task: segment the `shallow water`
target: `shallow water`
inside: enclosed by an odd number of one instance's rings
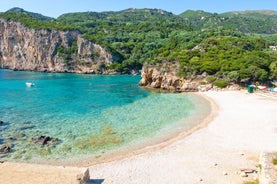
[[[86,156],[92,156],[99,157],[104,153],[110,151],[115,151],[120,148],[129,146],[167,133],[174,129],[176,133],[189,129],[197,124],[209,111],[208,103],[203,99],[191,94],[173,94],[157,93],[146,91],[136,85],[141,78],[138,76],[105,76],[89,75],[67,74],[57,74],[26,72],[19,72],[4,70],[0,70],[0,120],[5,122],[0,128],[0,142],[1,146],[9,144],[12,148],[12,152],[0,155],[0,158],[6,160],[30,162],[57,161],[80,158]],[[49,136],[58,140],[49,142],[45,145],[36,144],[34,140],[41,136]],[[26,87],[25,82],[32,82],[36,85],[32,87]]]

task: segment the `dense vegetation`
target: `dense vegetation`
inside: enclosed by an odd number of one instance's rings
[[[276,66],[277,56],[276,52],[268,50],[268,43],[261,37],[238,35],[229,36],[229,34],[225,35],[221,35],[220,31],[218,32],[214,32],[198,44],[198,46],[192,49],[175,48],[168,56],[169,60],[176,60],[181,63],[181,68],[180,73],[184,76],[192,76],[206,72],[210,75],[214,75],[218,78],[226,79],[229,81],[237,82],[250,81],[260,81],[264,82],[271,78],[271,79],[276,78]]]
[[[217,27],[221,27],[225,29],[230,29],[246,33],[272,34],[277,32],[277,11],[245,11],[229,12],[221,14],[214,13],[210,13],[198,10],[198,11],[187,10],[179,16],[186,19],[188,24],[195,29],[209,29]]]
[[[139,70],[144,62],[154,60],[160,49],[169,42],[173,33],[184,31],[188,32],[192,29],[185,23],[184,19],[170,13],[160,10],[155,10],[144,9],[140,10],[128,9],[128,10],[117,12],[109,12],[97,13],[93,12],[79,13],[71,13],[60,16],[57,20],[59,22],[66,25],[73,25],[84,34],[85,38],[105,46],[112,52],[116,54],[121,58],[119,62],[112,65],[110,67],[121,72],[127,72],[132,69]]]
[[[264,82],[277,78],[277,52],[269,49],[269,45],[276,45],[277,41],[277,35],[272,33],[277,33],[277,13],[272,11],[231,12],[223,14],[215,14],[202,11],[193,11],[189,10],[178,16],[162,10],[154,9],[127,9],[127,10],[116,12],[105,12],[99,13],[93,12],[73,13],[65,14],[54,20],[44,20],[34,17],[24,11],[24,14],[15,12],[2,13],[0,17],[9,20],[16,20],[21,22],[25,25],[37,29],[41,29],[79,30],[85,38],[102,45],[113,54],[118,56],[118,60],[108,67],[123,73],[141,69],[142,65],[146,63],[153,64],[166,61],[179,63],[179,75],[185,77],[190,77],[206,73],[213,76],[218,79],[221,79],[218,85],[224,86],[226,81],[241,82],[250,82],[257,81]],[[59,54],[65,57],[70,57],[66,48],[59,48]]]

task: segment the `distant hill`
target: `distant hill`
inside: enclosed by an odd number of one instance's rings
[[[180,16],[188,19],[199,19],[199,18],[201,19],[203,17],[208,17],[214,15],[211,13],[200,10],[188,10],[180,14]]]
[[[265,10],[238,11],[230,12],[219,14],[214,13],[214,14],[198,10],[194,11],[193,10],[189,10],[179,15],[186,19],[188,24],[195,29],[209,29],[213,28],[222,27],[227,29],[231,29],[245,33],[251,33],[268,34],[277,33],[277,11]]]
[[[220,22],[220,17],[215,13],[211,13],[200,10],[188,10],[178,15],[181,17],[185,19],[187,24],[192,27],[192,28],[197,30],[198,29],[214,28]]]
[[[195,30],[205,30],[219,28],[229,29],[245,33],[270,34],[277,33],[277,11],[267,10],[252,10],[228,12],[220,14],[207,12],[200,10],[188,10],[178,15],[159,9],[134,9],[132,8],[120,11],[94,12],[80,12],[63,14],[56,19],[37,13],[27,11],[21,8],[16,7],[4,12],[7,13],[22,13],[30,16],[38,20],[45,21],[52,21],[54,20],[63,24],[76,27],[84,32],[94,32],[91,27],[102,25],[103,28],[103,22],[108,25],[112,26],[116,25],[126,27],[126,25],[137,25],[141,23],[147,23],[145,26],[149,24],[160,24],[162,30],[165,26],[173,26],[177,28],[185,28],[187,31],[190,27]]]
[[[64,14],[58,17],[57,21],[66,23],[70,23],[91,22],[95,22],[104,21],[114,23],[136,23],[144,21],[150,22],[151,21],[161,21],[184,22],[184,20],[180,17],[169,12],[163,10],[157,9],[135,9],[132,8],[124,10],[115,12],[113,11],[103,12],[97,13],[99,12],[80,12]]]
[[[24,10],[24,9],[16,7],[13,8],[5,12],[8,13],[22,13],[27,14],[34,18],[39,20],[46,21],[54,20],[55,19],[47,16],[44,16],[44,15],[37,13],[29,12]]]
[[[277,11],[269,10],[246,10],[244,11],[237,11],[227,12],[220,15],[224,15],[228,16],[237,15],[244,15],[248,16],[261,14],[260,15],[268,16],[277,15]]]
[[[248,33],[256,33],[267,34],[276,33],[277,31],[277,11],[262,10],[252,11],[241,11],[229,12],[221,14],[220,16],[224,17],[225,19],[226,26],[229,26],[243,32]]]
[[[147,31],[155,25],[155,29],[181,29],[179,28],[185,29],[189,29],[184,19],[180,17],[169,12],[164,11],[159,9],[127,9],[121,11],[113,12],[115,11],[103,12],[82,12],[70,13],[64,14],[58,17],[56,21],[66,25],[76,26],[77,27],[84,32],[96,32],[100,29],[101,31],[106,30],[115,31],[119,29],[128,29],[128,30],[132,29],[139,30],[136,26],[140,26],[140,28],[144,27]]]

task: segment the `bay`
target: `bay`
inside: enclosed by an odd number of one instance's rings
[[[162,137],[170,132],[178,133],[189,129],[199,123],[209,112],[209,106],[207,101],[193,94],[177,94],[157,93],[144,90],[137,85],[141,76],[108,76],[98,75],[64,74],[42,73],[0,70],[0,120],[5,121],[0,127],[0,146],[9,145],[13,148],[10,153],[0,155],[4,160],[39,163],[43,162],[60,161],[94,156],[98,157],[107,152],[115,152],[121,148],[131,147],[143,141],[150,145],[153,138]],[[52,138],[45,146],[35,142],[40,136],[48,136]],[[26,87],[25,82],[35,83],[33,87]]]

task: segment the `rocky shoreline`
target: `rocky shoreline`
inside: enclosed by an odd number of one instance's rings
[[[140,86],[143,86],[150,89],[157,89],[166,91],[171,92],[196,92],[200,91],[202,92],[212,90],[217,90],[215,91],[222,90],[222,89],[216,86],[215,86],[207,80],[208,74],[204,73],[193,78],[188,78],[180,76],[177,71],[179,66],[177,65],[173,65],[169,63],[164,63],[162,64],[153,66],[151,65],[145,65],[142,69],[141,75],[142,77],[141,81],[139,83]],[[240,86],[235,84],[232,84],[228,86],[227,87],[228,90],[238,90],[241,88]]]

